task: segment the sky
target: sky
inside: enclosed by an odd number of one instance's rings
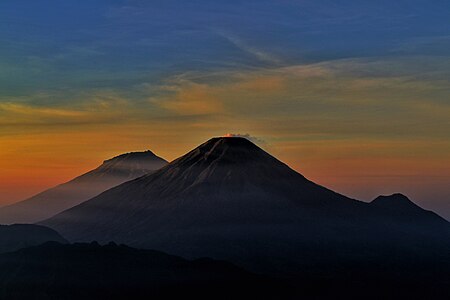
[[[424,208],[431,209],[450,220],[450,2],[446,0],[291,0],[205,1],[166,0],[162,1],[120,0],[1,0],[0,5],[0,204],[12,203],[92,169],[106,159],[124,152],[149,149],[171,161],[211,137],[232,133],[250,135],[262,147],[311,180],[354,198],[368,201],[380,194],[402,192]]]

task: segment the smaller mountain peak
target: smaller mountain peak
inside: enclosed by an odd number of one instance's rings
[[[118,155],[112,158],[106,160],[102,163],[107,163],[116,161],[127,160],[132,160],[136,159],[137,160],[146,159],[154,157],[157,157],[153,152],[149,150],[145,150],[145,151],[130,152]]]
[[[417,207],[419,207],[411,201],[408,197],[400,193],[393,193],[395,194],[387,195],[383,195],[379,196],[372,201],[371,204],[379,206],[389,207],[396,208]]]
[[[103,173],[108,172],[112,174],[111,172],[120,173],[121,175],[139,173],[139,174],[146,173],[146,170],[156,170],[166,165],[168,162],[162,158],[157,156],[152,151],[148,150],[147,151],[137,152],[133,152],[125,153],[104,161],[102,165],[98,167],[95,171]]]
[[[410,201],[408,197],[405,195],[401,193],[394,193],[390,195],[381,195],[376,198],[377,199],[387,198],[392,199],[401,200],[406,200]]]

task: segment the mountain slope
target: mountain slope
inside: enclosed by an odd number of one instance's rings
[[[59,231],[73,241],[84,241],[97,240],[105,242],[111,240],[135,246],[158,249],[187,257],[207,256],[229,260],[250,268],[301,268],[307,263],[330,261],[357,254],[364,255],[373,253],[375,249],[387,246],[397,250],[407,248],[415,250],[417,235],[414,228],[406,228],[400,223],[386,224],[383,218],[385,213],[369,204],[350,199],[311,182],[246,139],[234,138],[213,138],[160,170],[109,190],[42,223]],[[424,233],[419,247],[439,244],[435,237]],[[439,225],[443,232],[449,232],[449,223]]]
[[[51,229],[43,226],[25,224],[23,225],[12,225],[8,226],[4,225],[0,225],[0,253],[14,251],[21,248],[38,245],[46,242],[51,241],[63,243],[68,242],[63,238],[58,233]]]
[[[101,166],[78,177],[66,183],[57,186],[23,201],[1,208],[0,209],[0,224],[23,223],[34,223],[48,218],[60,212],[91,198],[108,189],[129,180],[131,180],[163,167],[167,162],[150,151],[140,152],[126,153],[103,162]]]

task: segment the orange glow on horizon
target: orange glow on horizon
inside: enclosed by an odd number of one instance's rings
[[[429,156],[429,150],[411,142],[399,143],[377,142],[373,141],[364,143],[347,141],[330,143],[325,141],[281,142],[274,141],[268,143],[267,151],[311,180],[339,192],[358,199],[369,200],[380,194],[399,192],[405,193],[416,201],[430,193],[430,187],[436,194],[447,195],[446,187],[450,177],[450,158],[446,156]],[[145,143],[140,138],[123,140],[120,144],[112,137],[108,137],[102,132],[48,135],[41,139],[19,143],[15,141],[9,145],[9,152],[0,152],[0,187],[1,203],[6,204],[23,199],[50,187],[67,181],[100,165],[104,160],[125,152],[147,150],[152,150],[158,155],[170,161],[180,156],[215,135],[185,138],[166,138],[154,136]],[[433,208],[436,203],[430,202],[423,202],[424,207]],[[404,149],[416,148],[414,153],[407,154]],[[430,148],[438,148],[440,145],[429,145]],[[229,132],[225,137],[235,136]],[[16,150],[12,145],[21,146]],[[435,201],[443,199],[437,197]]]

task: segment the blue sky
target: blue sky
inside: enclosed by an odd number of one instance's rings
[[[447,1],[234,1],[49,1],[5,0],[0,5],[0,36],[1,42],[0,53],[2,67],[0,87],[3,95],[22,95],[34,91],[65,88],[78,90],[103,87],[124,88],[184,71],[200,71],[231,69],[266,68],[347,58],[418,55],[448,56],[450,43],[448,21],[450,5]]]

